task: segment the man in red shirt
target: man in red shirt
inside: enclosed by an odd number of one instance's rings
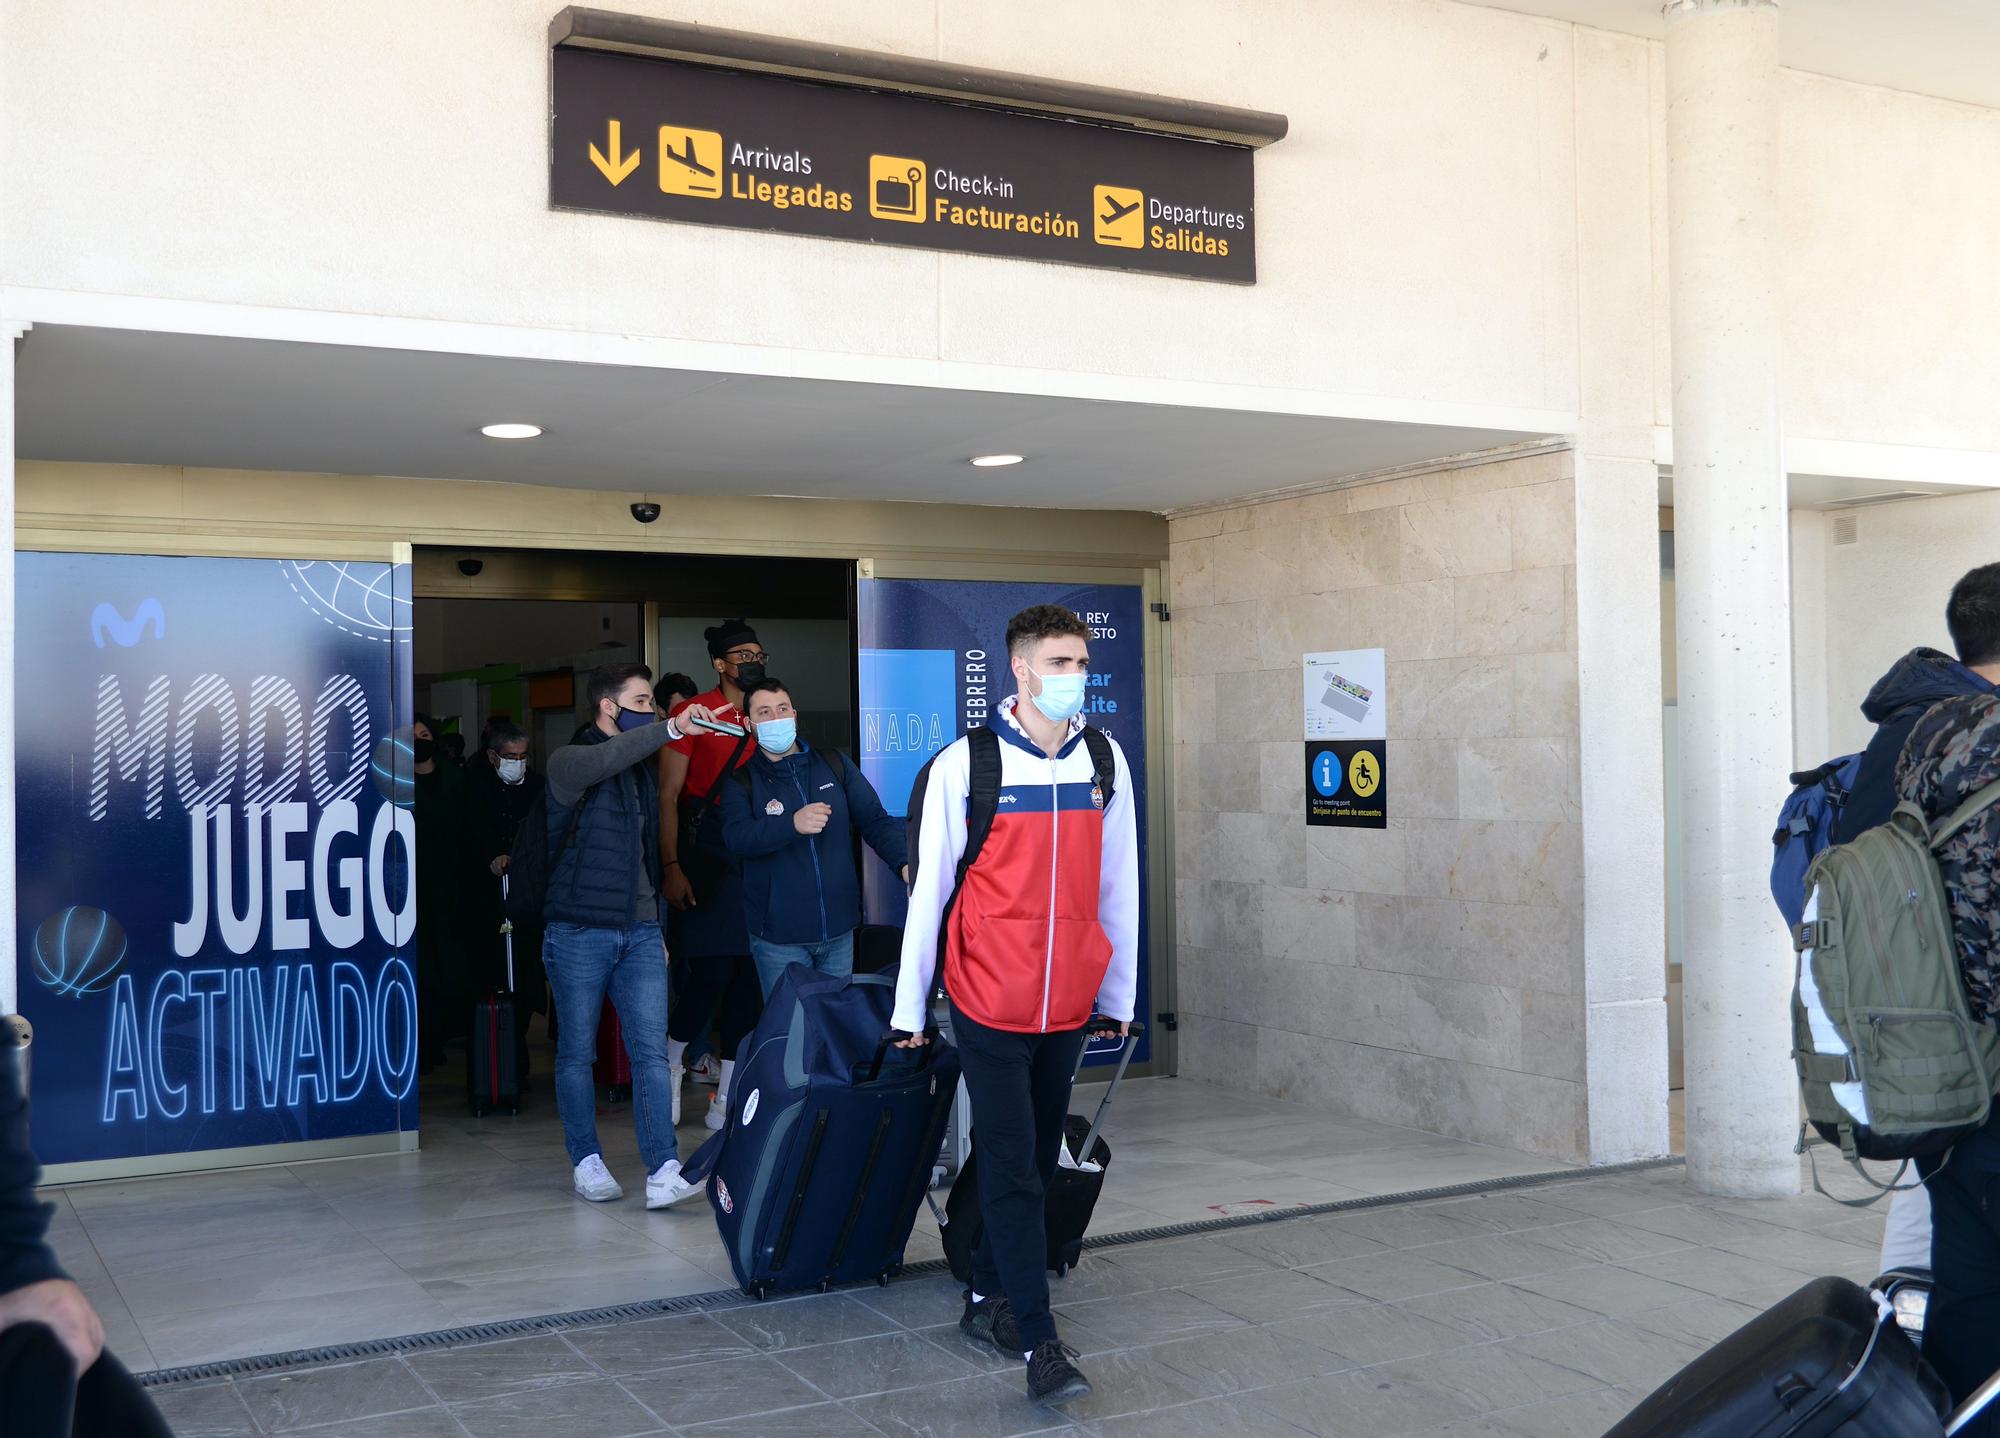
[[[752,739],[697,730],[662,749],[660,774],[661,892],[671,907],[670,951],[682,966],[683,987],[670,1021],[668,1055],[677,1113],[687,1047],[720,1011],[722,1075],[704,1122],[711,1131],[724,1127],[738,1046],[756,1024],[762,998],[750,956],[739,865],[729,857],[723,841],[718,786],[728,772],[749,761],[756,747]],[[705,638],[719,684],[691,701],[707,708],[718,722],[743,725],[744,688],[763,679],[768,656],[748,622],[737,618],[706,629]]]

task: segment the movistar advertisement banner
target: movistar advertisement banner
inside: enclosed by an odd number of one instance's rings
[[[931,755],[964,733],[994,719],[998,705],[1015,688],[1004,640],[1007,618],[1032,604],[1055,603],[1071,608],[1091,629],[1091,678],[1083,716],[1119,741],[1131,770],[1140,842],[1141,914],[1137,1016],[1150,1022],[1150,933],[1146,871],[1147,803],[1144,698],[1143,591],[1138,585],[1065,585],[982,581],[882,579],[860,581],[858,588],[860,752],[862,767],[892,814],[905,815],[913,779]],[[865,851],[868,922],[901,924],[907,907],[903,885],[871,851]],[[1134,1055],[1138,1063],[1150,1056],[1150,1033]]]
[[[17,562],[18,1004],[34,1027],[34,1145],[44,1164],[115,1159],[385,1133],[416,1127],[412,769],[403,730],[411,711],[409,567],[378,563],[22,553]]]

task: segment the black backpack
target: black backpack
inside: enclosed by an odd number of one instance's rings
[[[810,750],[811,754],[817,755],[826,761],[836,780],[844,786],[847,766],[844,755],[836,748]],[[751,781],[750,765],[744,764],[731,769],[729,776],[747,796],[751,791]]]
[[[515,834],[510,854],[503,911],[510,922],[539,922],[543,916],[549,881],[558,860],[574,840],[584,810],[597,786],[587,789],[572,808],[562,844],[551,853],[548,845],[547,784],[543,785],[531,802]]]
[[[953,887],[940,916],[940,934],[967,875],[980,852],[996,817],[1001,787],[1001,754],[999,737],[990,727],[980,726],[967,731],[970,767],[966,846],[958,862]],[[1092,760],[1095,782],[1108,810],[1115,790],[1115,754],[1109,737],[1096,727],[1086,725],[1081,733]],[[931,769],[936,760],[935,755],[923,765],[914,779],[907,809],[907,851],[912,886],[917,875],[923,809]]]

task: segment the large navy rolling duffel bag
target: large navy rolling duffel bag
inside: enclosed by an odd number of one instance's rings
[[[697,1174],[707,1172],[709,1196],[734,1273],[745,1292],[760,1298],[776,1291],[871,1279],[885,1282],[897,1272],[936,1163],[960,1070],[956,1051],[940,1040],[910,1051],[889,1045],[896,972],[839,978],[794,965],[779,978],[733,1075],[729,1124],[689,1165]]]

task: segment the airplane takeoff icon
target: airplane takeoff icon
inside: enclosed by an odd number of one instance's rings
[[[1141,200],[1136,199],[1121,205],[1115,196],[1107,194],[1104,198],[1107,209],[1101,220],[1102,225],[1108,229],[1140,207]]]

